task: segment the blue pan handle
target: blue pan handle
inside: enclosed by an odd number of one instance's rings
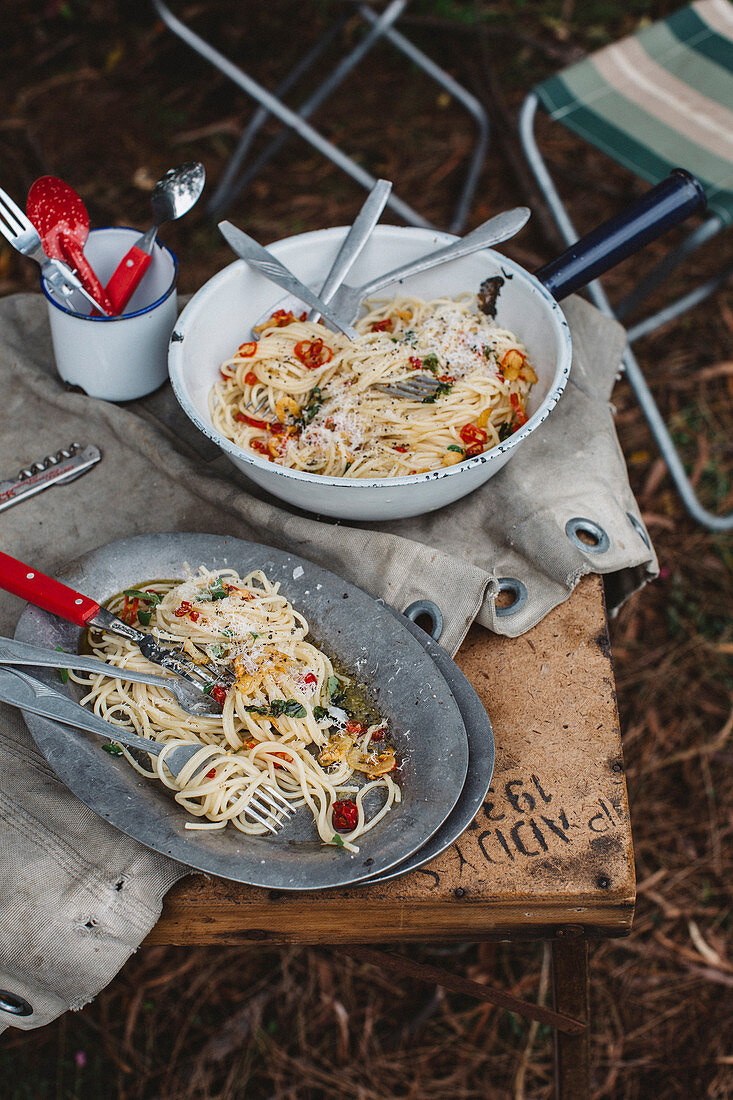
[[[699,181],[685,169],[674,169],[671,174],[623,211],[581,238],[557,258],[539,269],[534,273],[556,300],[561,300],[576,291],[639,250],[671,228],[706,206],[704,189]]]

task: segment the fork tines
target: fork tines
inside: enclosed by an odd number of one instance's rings
[[[0,189],[0,213],[6,220],[7,225],[5,228],[0,222],[0,229],[9,240],[11,239],[5,231],[6,228],[13,233],[13,236],[17,236],[34,228],[27,216],[4,190]]]
[[[421,401],[427,398],[434,396],[441,383],[431,374],[420,374],[388,384],[375,384],[373,388],[390,396]]]
[[[186,654],[178,651],[158,649],[155,655],[148,652],[141,646],[141,652],[188,682],[198,689],[209,694],[212,686],[219,685],[226,688],[233,686],[236,681],[236,675],[227,669],[222,669],[207,662],[199,664]]]
[[[39,234],[28,217],[17,205],[6,192],[0,189],[0,232],[15,249],[26,255],[34,255],[41,243]]]
[[[244,812],[252,817],[270,831],[274,833],[285,824],[285,820],[295,813],[295,810],[279,792],[270,786],[258,788],[252,796]]]

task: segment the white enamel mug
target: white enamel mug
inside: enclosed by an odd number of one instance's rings
[[[123,314],[119,316],[91,315],[92,308],[80,294],[76,293],[65,299],[51,289],[42,278],[41,285],[47,301],[54,354],[58,373],[67,384],[81,388],[87,395],[112,401],[126,401],[141,397],[158,388],[167,380],[167,346],[177,318],[177,289],[178,263],[176,257],[166,246],[156,241],[150,265]],[[137,229],[115,227],[91,230],[85,248],[85,253],[101,282],[106,285],[119,262],[140,235]]]

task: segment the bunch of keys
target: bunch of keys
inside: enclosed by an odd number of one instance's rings
[[[67,483],[82,475],[99,461],[102,456],[100,450],[94,445],[87,446],[74,441],[70,446],[29,465],[21,469],[16,478],[0,482],[0,511],[20,502],[52,485]]]

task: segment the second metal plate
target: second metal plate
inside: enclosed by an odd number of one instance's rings
[[[140,842],[191,867],[245,883],[280,889],[304,890],[346,885],[385,871],[409,858],[436,832],[460,796],[467,773],[469,743],[459,707],[435,663],[403,624],[366,593],[305,559],[261,545],[221,536],[173,533],[141,536],[116,542],[86,554],[58,575],[61,581],[102,602],[120,590],[154,578],[183,577],[186,562],[193,571],[203,564],[209,569],[234,568],[242,575],[261,568],[308,621],[314,639],[368,687],[378,711],[389,719],[402,760],[401,781],[403,801],[361,840],[358,855],[319,841],[310,813],[302,809],[276,838],[248,837],[232,827],[209,833],[185,830],[189,816],[159,784],[141,778],[125,761],[102,752],[100,740],[38,716],[24,715],[35,741],[59,777],[91,809]],[[35,608],[25,608],[15,633],[18,639],[52,647],[79,648],[80,629]],[[51,669],[48,682],[60,683]]]

